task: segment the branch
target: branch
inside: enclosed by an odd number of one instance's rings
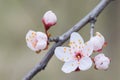
[[[103,10],[112,0],[101,0],[99,4],[89,13],[87,14],[89,15],[87,15],[81,20],[70,29],[65,33],[63,35],[59,36],[59,38],[54,39],[50,40],[53,41],[57,39],[58,40],[54,42],[57,42],[53,44],[53,45],[48,52],[38,64],[25,76],[23,80],[31,80],[36,74],[42,70],[44,70],[46,66],[52,57],[54,53],[55,48],[61,45],[67,40],[68,40],[72,32],[74,32],[78,31],[88,23],[92,20],[98,17],[98,16]]]

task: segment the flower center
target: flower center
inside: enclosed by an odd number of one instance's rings
[[[75,56],[75,57],[78,61],[82,58],[82,54],[79,52],[77,52]]]

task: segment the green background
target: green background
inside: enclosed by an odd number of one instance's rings
[[[94,8],[94,7],[101,0],[0,0],[0,80],[22,80],[23,77],[41,60],[46,53],[48,51],[44,51],[39,54],[36,54],[27,47],[25,39],[26,33],[30,30],[40,31],[44,32],[43,24],[42,24],[41,20],[43,16],[46,11],[51,10],[57,15],[58,20],[56,25],[49,30],[49,31],[52,35],[53,36],[58,36],[64,33],[65,32],[75,24]],[[59,61],[54,55],[45,70],[37,74],[33,79],[34,80],[120,80],[120,57],[120,27],[120,14],[120,1],[116,0],[109,4],[105,9],[99,16],[95,25],[95,31],[97,31],[103,34],[108,44],[106,48],[103,49],[103,53],[104,52],[106,56],[110,57],[111,61],[110,68],[106,71],[100,70],[96,70],[95,71],[94,66],[90,69],[87,71],[73,72],[70,74],[66,74],[61,71],[61,68],[63,64],[61,61]],[[90,27],[90,23],[83,28],[78,32],[83,36],[86,42],[88,40],[90,36],[89,31]],[[52,42],[49,47],[52,46]],[[68,44],[64,44],[65,47]]]

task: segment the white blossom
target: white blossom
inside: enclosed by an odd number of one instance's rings
[[[91,53],[92,55],[93,50],[93,46],[89,40],[88,42],[84,44],[84,40],[83,39],[77,32],[73,32],[70,37],[70,44],[69,42],[70,47],[63,47],[61,46],[56,48],[55,50],[55,54],[57,58],[65,62],[62,68],[62,71],[66,73],[69,73],[76,70],[77,69],[84,71],[84,70],[88,70],[92,65],[92,61],[90,57]]]

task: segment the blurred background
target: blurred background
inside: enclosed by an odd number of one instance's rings
[[[100,0],[0,0],[0,80],[22,80],[22,79],[43,57],[46,53],[48,51],[44,51],[39,54],[37,54],[30,50],[26,45],[25,37],[27,32],[30,30],[40,31],[44,32],[43,24],[42,24],[41,20],[43,16],[46,11],[51,10],[57,15],[58,21],[56,25],[49,30],[49,31],[52,35],[53,36],[58,36],[65,32],[75,24],[81,19],[98,4]],[[108,44],[107,47],[102,50],[105,54],[105,55],[111,58],[111,63],[109,69],[106,71],[99,70],[95,70],[94,67],[93,67],[87,71],[75,72],[70,73],[72,74],[66,74],[61,71],[61,68],[63,64],[61,61],[59,61],[54,55],[47,66],[45,70],[37,74],[32,80],[84,80],[120,80],[120,62],[119,64],[120,58],[120,26],[120,14],[120,0],[115,0],[107,6],[103,12],[99,16],[95,25],[95,31],[98,31],[103,34]],[[89,39],[89,35],[90,23],[83,28],[78,32],[84,37],[85,41]],[[49,47],[52,46],[52,42]],[[66,45],[68,44],[63,44]]]

